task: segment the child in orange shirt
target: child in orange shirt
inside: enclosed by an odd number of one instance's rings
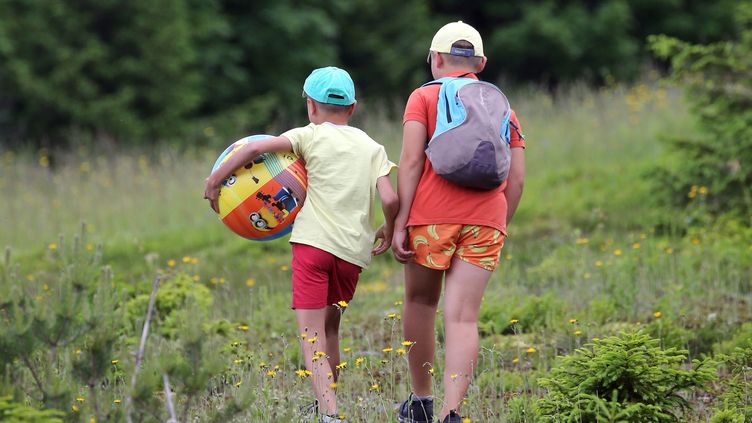
[[[405,294],[403,320],[404,338],[413,342],[408,359],[411,379],[412,393],[399,409],[399,422],[433,422],[433,402],[430,370],[433,366],[435,347],[435,318],[444,276],[446,285],[444,310],[446,350],[443,380],[445,396],[439,418],[443,423],[458,423],[462,421],[458,409],[466,393],[477,361],[479,342],[477,326],[480,304],[487,283],[498,262],[506,231],[506,225],[511,219],[521,198],[524,176],[524,141],[519,131],[519,123],[513,111],[510,116],[511,166],[507,180],[495,189],[483,190],[470,189],[451,182],[436,174],[424,150],[436,127],[438,98],[440,85],[426,85],[415,90],[408,100],[403,121],[403,141],[398,179],[399,212],[395,220],[392,248],[396,259],[405,264]],[[471,26],[461,22],[453,22],[442,27],[433,38],[428,56],[433,78],[454,77],[478,78],[475,74],[482,71],[486,63],[480,34]]]

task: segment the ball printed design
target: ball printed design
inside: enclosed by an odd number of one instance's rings
[[[235,233],[247,239],[262,241],[276,239],[289,233],[292,229],[292,224],[306,199],[307,176],[303,161],[292,152],[263,154],[241,168],[235,170],[222,184],[219,195],[219,215],[224,224]],[[271,135],[255,135],[238,140],[227,148],[215,162],[212,171],[216,170],[220,165],[245,144],[269,137]]]

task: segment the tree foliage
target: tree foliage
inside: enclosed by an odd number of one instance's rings
[[[687,138],[668,137],[673,162],[656,170],[656,190],[664,201],[679,207],[702,207],[703,211],[715,214],[732,212],[745,218],[752,213],[752,158],[752,2],[746,1],[737,8],[737,18],[742,30],[738,40],[726,41],[704,45],[693,44],[666,36],[655,36],[650,39],[651,48],[660,57],[670,60],[673,80],[685,85],[689,103],[697,119],[697,135]]]
[[[51,2],[40,0],[0,0],[0,143],[30,143],[34,145],[55,146],[84,139],[125,143],[143,143],[158,140],[205,140],[218,130],[221,137],[277,129],[273,125],[299,122],[305,115],[299,95],[303,80],[315,66],[336,65],[346,67],[354,77],[360,99],[387,102],[394,97],[404,98],[414,86],[430,77],[424,58],[433,33],[447,21],[461,19],[473,24],[484,36],[489,63],[483,77],[544,82],[551,85],[570,80],[600,81],[635,77],[645,57],[644,39],[649,34],[662,33],[697,42],[724,40],[734,34],[732,0],[701,2],[694,0],[648,0],[490,2],[475,0],[334,0],[324,3],[311,0],[280,0],[272,2],[252,2],[237,0],[130,0]]]

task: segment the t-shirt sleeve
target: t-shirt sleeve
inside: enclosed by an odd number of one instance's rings
[[[280,135],[286,138],[291,142],[293,152],[298,156],[305,159],[314,134],[314,129],[313,125],[306,125],[308,126],[291,129]]]
[[[375,179],[378,179],[380,177],[388,175],[397,165],[389,160],[385,150],[383,146],[379,145],[374,155],[373,160],[372,166],[375,171]]]
[[[407,101],[403,118],[403,125],[408,121],[417,121],[421,123],[426,127],[428,127],[428,119],[427,112],[428,110],[425,96],[421,93],[420,89],[416,89],[411,94]]]
[[[512,110],[510,116],[510,148],[525,148],[525,142],[524,135],[520,136],[523,132],[516,115],[516,111]]]

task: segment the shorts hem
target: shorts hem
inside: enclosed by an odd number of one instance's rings
[[[325,308],[330,305],[328,304],[321,305],[319,304],[314,304],[311,303],[307,304],[293,304],[291,305],[291,309],[320,309]]]
[[[474,262],[468,260],[461,256],[453,256],[464,262],[487,271],[493,272],[498,266],[498,261],[497,263],[493,268],[489,269],[483,266],[478,263],[474,263]]]

